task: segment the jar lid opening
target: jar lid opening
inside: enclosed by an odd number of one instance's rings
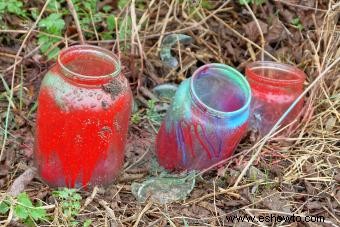
[[[194,101],[200,108],[216,116],[222,116],[220,117],[230,116],[241,113],[247,109],[251,100],[251,94],[250,87],[244,76],[235,69],[229,66],[222,64],[212,63],[214,64],[208,64],[201,67],[195,71],[191,79],[190,91]]]
[[[304,84],[303,83],[306,77],[305,73],[301,70],[294,66],[286,64],[268,61],[257,61],[259,62],[254,62],[250,64],[246,67],[246,73],[247,77],[257,81],[279,86],[284,85]]]
[[[68,48],[63,49],[60,53],[58,57],[58,63],[61,68],[65,73],[66,76],[79,80],[84,81],[92,81],[105,79],[109,79],[119,74],[121,70],[120,62],[116,55],[109,51],[103,48],[95,46],[87,45],[76,45]]]

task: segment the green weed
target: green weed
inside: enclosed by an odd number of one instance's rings
[[[112,7],[106,4],[99,12],[97,5],[99,1],[97,0],[73,0],[74,6],[78,16],[81,28],[86,38],[91,39],[93,38],[95,33],[91,32],[97,28],[101,30],[99,34],[100,38],[105,40],[116,39],[117,37],[115,28],[118,27],[120,40],[127,40],[131,35],[131,19],[129,16],[118,18],[116,18],[112,11]],[[50,59],[56,58],[60,50],[59,45],[63,38],[65,29],[65,18],[71,15],[67,7],[67,4],[65,0],[51,0],[48,5],[46,11],[48,14],[38,23],[38,27],[41,32],[38,35],[38,43],[40,46],[40,51]],[[39,12],[38,8],[32,7],[29,12],[24,9],[24,1],[16,0],[9,0],[5,1],[0,1],[0,28],[7,29],[6,24],[3,20],[5,14],[23,17],[27,20],[36,20],[38,16]],[[118,0],[118,8],[121,10],[126,7],[130,0]],[[129,49],[129,44],[128,44],[122,46],[123,51]],[[144,5],[138,1],[137,7],[144,7]]]
[[[59,201],[60,202],[60,206],[62,210],[64,217],[71,226],[75,226],[79,223],[75,220],[80,211],[81,207],[81,206],[80,202],[82,198],[79,193],[78,194],[76,189],[74,189],[63,188],[58,190],[57,190],[52,193]]]
[[[132,114],[131,119],[132,123],[137,125],[138,124],[139,124],[142,118],[141,119],[140,112],[135,112],[137,113]]]
[[[5,1],[0,1],[0,20],[2,20],[2,16],[6,13],[25,17],[27,12],[26,11],[23,7],[23,2],[18,0],[9,0]]]
[[[157,112],[155,108],[156,104],[156,101],[154,100],[148,100],[148,107],[146,111],[146,117],[152,122],[157,124],[158,126],[162,120],[162,116]]]
[[[295,17],[297,18],[292,19],[291,24],[295,27],[301,31],[304,27],[303,26],[301,22],[299,17]]]
[[[261,5],[267,1],[265,0],[239,0],[239,2],[241,5],[245,5],[246,3],[249,4]]]
[[[56,36],[62,36],[62,32],[65,26],[65,23],[63,19],[62,20],[62,15],[57,13],[52,13],[47,17],[43,19],[39,22],[38,26],[40,29],[49,34],[39,33],[38,38],[38,42],[41,46],[40,47],[41,52],[47,55],[49,59],[56,57],[60,50],[60,48],[54,45],[58,42],[61,41],[61,38],[55,37]],[[51,36],[47,34],[56,35],[54,36]]]
[[[3,201],[0,204],[0,214],[7,214],[12,208],[15,216],[26,225],[29,226],[37,226],[37,222],[38,223],[42,221],[46,221],[48,218],[48,216],[44,208],[42,208],[42,204],[39,202],[35,205],[34,206],[32,202],[28,195],[24,192],[24,193],[19,194],[16,198],[8,197]]]

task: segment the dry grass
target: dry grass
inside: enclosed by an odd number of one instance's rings
[[[255,19],[264,20],[263,8],[248,7],[243,10],[230,1],[219,3],[211,10],[185,0],[181,3],[175,0],[150,1],[148,9],[141,13],[135,9],[135,1],[132,0],[119,16],[132,16],[132,34],[130,38],[119,43],[95,41],[90,41],[111,48],[118,48],[125,42],[130,42],[131,47],[129,55],[122,53],[122,59],[129,67],[128,75],[137,98],[145,106],[149,89],[158,84],[165,82],[179,82],[188,77],[199,65],[212,62],[219,62],[235,66],[242,71],[247,63],[260,58],[262,52],[265,59],[272,59],[297,65],[308,74],[306,86],[309,90],[305,98],[305,106],[299,122],[285,129],[285,134],[273,133],[255,145],[254,137],[248,136],[240,145],[234,157],[217,170],[203,171],[197,179],[198,183],[190,196],[186,201],[165,205],[154,204],[150,202],[139,204],[131,194],[131,182],[146,180],[150,166],[150,160],[153,153],[153,140],[155,133],[147,120],[131,127],[125,170],[120,179],[113,185],[105,189],[96,188],[92,191],[81,191],[83,208],[78,217],[79,220],[91,219],[93,226],[171,226],[198,225],[202,226],[233,225],[227,222],[225,216],[244,215],[272,214],[304,216],[309,215],[322,215],[326,217],[325,226],[337,226],[340,222],[340,147],[340,63],[340,30],[338,25],[340,5],[330,0],[328,5],[321,1],[318,9],[308,6],[295,5],[289,9],[310,10],[314,25],[312,30],[306,29],[300,32],[285,21],[277,22],[283,26],[288,37],[278,41],[279,45],[275,48],[259,45],[262,36],[268,38],[261,29],[258,39],[249,36],[242,25]],[[23,148],[21,144],[33,144],[20,137],[32,137],[30,130],[8,127],[8,138],[3,145],[4,155],[3,159],[10,167],[9,176],[0,186],[1,197],[5,196],[7,190],[16,178],[31,165],[31,158],[26,158],[23,152],[33,147]],[[193,37],[194,41],[190,46],[178,46],[173,50],[180,58],[180,66],[176,69],[166,68],[159,59],[159,48],[165,35],[173,33],[184,33]],[[54,207],[49,207],[49,212],[56,217],[48,225],[53,226],[66,224],[56,202],[51,199],[51,189],[36,179],[27,186],[26,191],[33,198],[40,199]],[[2,224],[19,225],[12,215],[0,218]],[[21,55],[21,49],[16,56],[14,65],[20,65],[22,59],[32,58],[29,54]],[[11,95],[5,105],[0,103],[1,108],[9,106],[16,111],[16,103],[11,104]],[[6,69],[7,73],[20,78],[19,72],[11,67]],[[14,79],[9,93],[17,96],[18,90]],[[272,224],[255,221],[255,223],[243,223],[242,226],[255,225],[267,226]],[[32,128],[34,116],[26,118],[28,128]],[[257,172],[257,177],[250,177],[249,170]],[[67,38],[69,44],[76,42],[71,36]],[[17,111],[8,112],[23,117]],[[288,8],[287,3],[282,5],[284,10]],[[261,28],[257,21],[255,29]],[[254,14],[246,15],[250,9]],[[305,222],[305,226],[314,226]]]

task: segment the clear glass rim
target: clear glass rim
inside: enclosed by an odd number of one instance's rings
[[[58,56],[57,62],[64,72],[66,72],[66,76],[73,78],[74,77],[80,80],[87,81],[99,80],[112,78],[120,74],[121,70],[121,66],[119,58],[113,53],[110,51],[106,49],[97,46],[87,45],[75,45],[73,46],[67,47],[61,50]],[[111,73],[103,75],[98,76],[84,75],[73,71],[68,68],[64,65],[62,61],[62,57],[66,54],[75,51],[79,51],[79,50],[97,55],[104,55],[106,59],[112,61],[112,62],[115,66],[114,71]]]
[[[281,84],[285,85],[294,84],[301,84],[305,81],[306,77],[306,74],[301,70],[295,66],[293,65],[271,61],[256,61],[247,65],[246,67],[246,77],[248,77],[255,80],[268,82],[274,84]],[[288,73],[293,74],[297,77],[293,79],[285,79],[283,78],[279,79],[275,78],[271,78],[254,73],[251,74],[247,73],[247,71],[251,71],[259,68],[266,69],[270,69],[276,71],[283,71]]]
[[[248,109],[251,101],[251,90],[250,86],[248,82],[243,75],[234,68],[230,66],[224,64],[218,63],[209,63],[211,64],[206,64],[198,68],[193,74],[191,78],[190,87],[190,92],[194,100],[195,101],[196,101],[199,106],[206,110],[213,115],[223,117],[234,116],[239,114],[242,113]],[[223,74],[227,77],[232,78],[234,77],[241,82],[241,84],[246,87],[244,88],[243,89],[240,85],[241,90],[245,95],[245,102],[242,106],[242,107],[234,111],[223,111],[217,110],[209,106],[202,101],[198,96],[195,90],[194,85],[195,80],[201,71],[205,70],[206,68],[213,69],[213,68],[226,70],[227,74]]]

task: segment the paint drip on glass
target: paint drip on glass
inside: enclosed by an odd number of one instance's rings
[[[38,100],[38,105],[35,140],[35,161],[38,167],[38,171],[43,180],[52,186],[81,187],[89,185],[104,184],[110,183],[119,172],[122,167],[129,119],[132,105],[132,95],[127,80],[120,72],[120,64],[118,59],[110,52],[98,47],[79,45],[63,50],[60,54],[58,63],[46,74],[42,83]]]
[[[247,127],[251,94],[249,85],[243,76],[233,68],[222,64],[208,64],[197,69],[194,73],[192,77],[182,82],[178,89],[170,107],[158,133],[156,143],[156,153],[160,165],[170,170],[198,170],[209,167],[224,159],[230,157],[244,134]]]

